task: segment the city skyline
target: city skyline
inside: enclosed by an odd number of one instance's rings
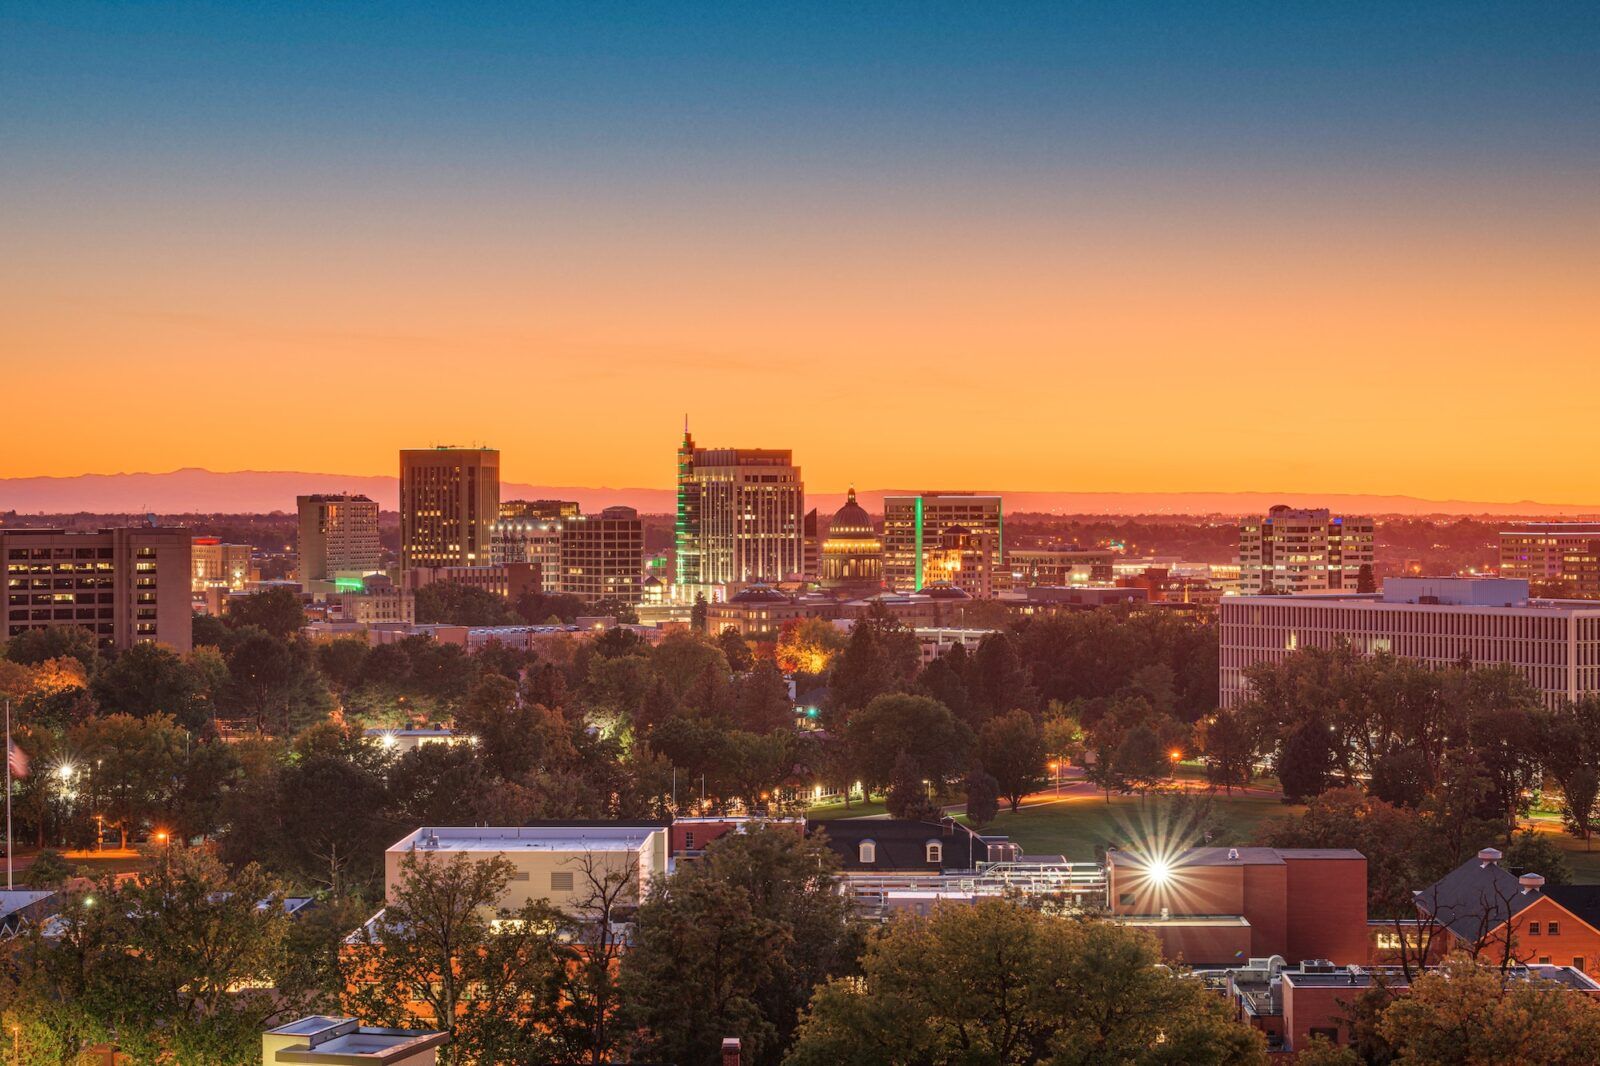
[[[1600,475],[1584,463],[1586,395],[1600,379],[1595,291],[1596,26],[1575,9],[1435,6],[1328,13],[1245,7],[1110,12],[1076,7],[685,12],[669,8],[442,12],[327,5],[312,19],[241,6],[120,9],[11,4],[0,48],[6,144],[0,342],[19,396],[41,391],[72,367],[74,433],[52,433],[60,414],[44,403],[13,406],[0,429],[0,477],[186,468],[391,472],[396,413],[417,422],[411,440],[491,441],[507,455],[506,480],[539,484],[669,486],[673,468],[661,452],[686,407],[715,439],[795,448],[817,487],[955,485],[1002,491],[1296,490],[1496,501],[1600,499]],[[1522,440],[1539,440],[1547,461],[1527,464]]]

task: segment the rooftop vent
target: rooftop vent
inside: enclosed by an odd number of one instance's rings
[[[1301,972],[1308,974],[1314,973],[1323,974],[1332,974],[1337,970],[1332,960],[1322,959],[1306,959],[1301,961]]]
[[[1545,882],[1545,877],[1533,872],[1529,872],[1521,875],[1518,879],[1523,895],[1540,890]]]
[[[1502,857],[1502,853],[1498,850],[1493,848],[1484,848],[1478,854],[1479,860],[1486,866],[1492,864],[1498,864]]]
[[[1237,848],[1229,848],[1227,855],[1228,860],[1233,861],[1237,861],[1239,858],[1239,853]]]

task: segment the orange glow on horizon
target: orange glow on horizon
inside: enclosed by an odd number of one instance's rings
[[[859,487],[1088,491],[1296,491],[1394,493],[1477,500],[1600,501],[1600,471],[1587,461],[1593,387],[1600,383],[1600,272],[1583,228],[1473,215],[1414,191],[1413,213],[1226,196],[1102,199],[1032,214],[992,207],[965,212],[813,201],[817,215],[747,208],[719,221],[707,204],[636,208],[602,227],[598,209],[563,223],[558,208],[496,228],[498,203],[479,203],[435,219],[315,214],[310,205],[196,207],[195,220],[139,223],[108,215],[25,223],[0,275],[0,338],[11,396],[0,434],[0,477],[205,468],[394,475],[398,448],[479,441],[502,450],[502,479],[539,485],[669,487],[683,411],[700,444],[793,448],[813,492]]]

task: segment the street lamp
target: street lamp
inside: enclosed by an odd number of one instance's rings
[[[1049,767],[1054,779],[1054,789],[1055,793],[1059,794],[1060,786],[1060,771],[1061,763],[1057,760],[1049,762]]]

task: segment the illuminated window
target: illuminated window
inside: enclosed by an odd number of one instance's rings
[[[930,841],[925,845],[926,861],[931,864],[942,864],[942,843],[935,841]]]

